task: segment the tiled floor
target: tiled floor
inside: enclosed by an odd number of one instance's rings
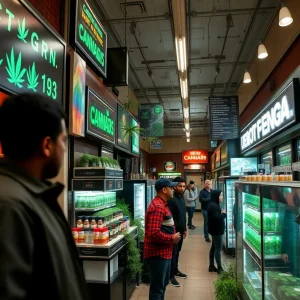
[[[180,254],[179,263],[179,270],[188,275],[188,279],[179,279],[181,287],[175,287],[168,285],[166,292],[165,300],[214,300],[215,298],[213,281],[217,278],[216,273],[208,273],[208,266],[209,260],[208,255],[211,243],[205,242],[203,235],[203,219],[201,213],[195,213],[193,224],[198,228],[194,230],[189,230],[189,236],[184,241],[182,250]],[[141,284],[134,292],[130,300],[149,300],[149,285]],[[226,268],[226,264],[232,259],[226,257],[223,255],[223,267]]]

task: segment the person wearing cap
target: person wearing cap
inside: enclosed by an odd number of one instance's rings
[[[181,238],[178,244],[174,246],[173,251],[173,255],[172,259],[170,279],[169,283],[175,287],[180,287],[180,285],[176,278],[180,278],[184,279],[187,278],[187,275],[179,271],[178,267],[179,255],[182,247],[183,241],[187,236],[186,215],[186,210],[185,201],[183,197],[183,194],[185,190],[186,186],[185,180],[181,177],[177,177],[172,181],[177,183],[176,187],[174,187],[174,194],[172,199],[167,203],[173,216],[175,225],[176,231],[180,232]]]
[[[173,198],[173,187],[177,186],[177,182],[172,182],[168,179],[164,178],[160,178],[155,182],[155,187],[157,194],[155,198],[151,202],[146,212],[145,221],[144,255],[144,258],[149,266],[150,283],[149,300],[163,300],[164,298],[166,288],[169,282],[171,266],[171,262],[173,249],[173,245],[179,242],[181,238],[179,231],[176,234],[173,217],[167,205],[168,201]]]
[[[187,186],[187,188],[185,191],[183,197],[184,195],[185,203],[187,208],[188,214],[188,228],[193,230],[196,228],[192,223],[192,221],[194,213],[196,206],[196,201],[198,197],[198,191],[196,187],[195,186],[195,182],[191,180]]]

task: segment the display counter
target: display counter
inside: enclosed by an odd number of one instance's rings
[[[251,182],[237,181],[235,185],[236,200],[238,205],[237,216],[237,278],[242,287],[241,292],[242,299],[278,299],[283,300],[300,299],[300,184],[296,182]]]

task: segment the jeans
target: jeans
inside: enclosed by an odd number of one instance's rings
[[[188,215],[188,226],[192,226],[192,219],[194,214],[195,208],[196,207],[187,207]]]
[[[210,266],[213,266],[214,264],[214,259],[216,260],[217,266],[218,268],[222,268],[221,261],[221,257],[222,239],[222,235],[212,235],[212,241],[211,248],[209,254]]]
[[[178,244],[174,244],[173,247],[172,259],[171,263],[171,267],[170,278],[173,278],[178,271],[179,271],[178,268],[179,255],[182,247],[183,241],[183,232],[180,232],[181,236],[181,238]]]
[[[208,230],[208,219],[207,210],[202,209],[202,212],[204,220],[204,237],[207,238],[209,237]]]
[[[147,263],[149,267],[150,283],[149,300],[164,300],[165,291],[168,284],[169,284],[170,276],[171,260],[169,259],[164,259],[160,257],[152,257],[147,259]]]

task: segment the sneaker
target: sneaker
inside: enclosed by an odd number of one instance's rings
[[[196,228],[192,226],[188,226],[189,229],[194,230]]]
[[[196,226],[192,225],[191,227],[193,227],[193,229],[196,229]]]
[[[217,269],[213,264],[211,267],[210,265],[208,271],[211,272],[217,272],[218,271],[218,267]]]
[[[179,271],[176,273],[175,272],[175,277],[186,279],[187,277],[187,275]]]
[[[219,274],[220,274],[224,271],[222,267],[218,267],[217,272]]]
[[[206,238],[205,239],[206,242],[211,242],[210,238],[208,237]]]
[[[175,287],[180,287],[180,286],[179,282],[174,278],[176,277],[174,277],[169,280],[169,284]]]

